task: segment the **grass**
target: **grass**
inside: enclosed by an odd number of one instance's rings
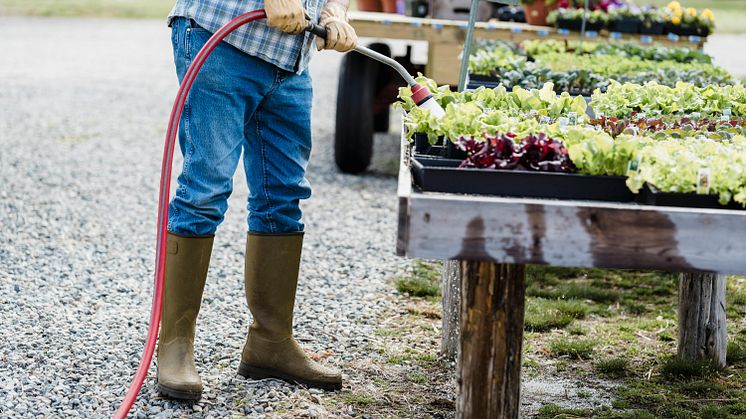
[[[563,401],[543,397],[540,402],[545,404],[536,416],[546,418],[574,418],[578,417],[617,418],[712,418],[746,417],[746,319],[746,278],[728,277],[727,301],[729,341],[728,350],[728,367],[723,371],[706,362],[683,362],[676,359],[677,313],[677,275],[658,272],[528,267],[527,290],[532,296],[527,299],[525,344],[523,364],[526,374],[535,379],[551,376],[587,383],[596,380],[614,380],[613,390],[604,390],[608,401],[603,404],[579,394]],[[586,315],[574,318],[561,310],[561,302],[579,306]]]
[[[551,419],[555,418],[560,419],[564,418],[587,417],[591,412],[587,409],[572,409],[564,408],[554,404],[548,404],[543,406],[539,409],[539,413],[538,417],[541,418]]]
[[[0,0],[0,15],[21,15],[44,16],[73,17],[101,17],[124,18],[153,18],[164,19],[174,4],[174,0]]]
[[[396,278],[394,282],[397,291],[404,294],[417,297],[435,297],[439,296],[441,292],[440,280],[442,264],[436,263],[430,263],[422,261],[416,261],[410,271],[402,277]]]
[[[712,376],[718,369],[712,363],[705,361],[701,361],[683,360],[676,357],[666,358],[661,366],[661,373],[665,376],[672,378],[696,378]]]
[[[549,347],[551,355],[558,356],[568,356],[572,358],[583,359],[589,358],[592,354],[596,343],[594,340],[582,339],[571,339],[563,337],[560,337],[550,343]]]
[[[574,319],[580,319],[585,318],[588,313],[589,309],[584,303],[576,301],[561,301],[549,300],[542,298],[529,298],[526,303],[526,308],[524,324],[525,329],[529,331],[541,332],[553,329],[560,329],[564,328],[572,323]]]
[[[620,377],[625,375],[627,371],[629,364],[629,359],[622,357],[613,357],[615,358],[604,359],[597,361],[594,365],[595,370],[604,375],[614,377]]]

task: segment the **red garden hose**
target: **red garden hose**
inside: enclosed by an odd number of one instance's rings
[[[118,419],[126,418],[143,384],[151,363],[159,331],[165,274],[169,194],[173,155],[181,114],[190,89],[202,66],[212,52],[226,36],[241,26],[252,21],[265,18],[266,14],[263,8],[242,14],[230,21],[213,34],[198,53],[189,67],[182,81],[172,108],[167,130],[162,161],[158,213],[154,297],[151,311],[150,324],[145,346],[139,366],[124,399],[113,416]],[[394,68],[405,79],[412,89],[412,98],[417,106],[427,109],[438,118],[445,113],[426,87],[416,83],[403,66],[394,60],[362,46],[357,46],[353,50]],[[322,38],[326,39],[326,29],[310,21],[306,30]]]
[[[126,418],[138,394],[147,375],[152,359],[159,330],[165,273],[165,258],[167,241],[168,207],[170,191],[170,183],[174,148],[178,131],[178,127],[183,108],[190,89],[200,69],[211,53],[227,35],[246,23],[267,17],[264,10],[260,9],[242,14],[229,22],[212,35],[196,56],[187,71],[180,86],[172,108],[167,130],[162,161],[159,199],[158,208],[157,239],[154,294],[150,320],[150,325],[145,346],[139,366],[125,397],[114,416],[118,419]]]

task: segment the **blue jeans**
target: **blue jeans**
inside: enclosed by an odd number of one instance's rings
[[[260,233],[281,233],[303,231],[299,201],[308,198],[312,191],[304,175],[311,150],[310,120],[312,100],[311,78],[307,71],[297,74],[285,71],[258,58],[248,55],[225,43],[221,43],[208,58],[196,79],[186,102],[180,123],[179,144],[184,160],[175,195],[169,206],[169,231],[188,236],[213,235],[227,210],[227,201],[233,190],[233,177],[243,150],[243,164],[249,189],[248,208],[248,230]],[[181,82],[192,60],[211,34],[183,17],[172,21],[172,40],[177,74]]]

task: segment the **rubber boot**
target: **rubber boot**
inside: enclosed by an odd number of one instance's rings
[[[249,233],[247,237],[245,267],[245,288],[248,305],[254,319],[249,331],[238,372],[242,376],[253,379],[276,378],[310,387],[332,390],[342,389],[342,380],[340,374],[311,360],[292,336],[293,313],[302,247],[303,233],[277,234],[259,234]]]
[[[195,365],[194,352],[194,341],[196,321],[199,311],[213,244],[213,237],[184,237],[168,232],[166,268],[159,340],[157,356],[158,376],[158,389],[164,395],[175,399],[196,400],[201,397],[203,386]]]

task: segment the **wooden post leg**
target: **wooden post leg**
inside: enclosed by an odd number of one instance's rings
[[[460,341],[459,335],[461,312],[461,283],[460,266],[458,261],[446,261],[444,264],[442,278],[442,304],[443,308],[441,354],[446,357],[453,359],[457,356]]]
[[[725,367],[727,342],[725,300],[726,276],[722,274],[702,273],[681,273],[679,279],[679,314],[678,356],[683,359],[700,360],[710,360],[718,366]]]
[[[460,261],[462,302],[461,325],[461,349],[458,362],[460,389],[457,405],[457,419],[513,419],[519,417],[521,356],[524,313],[525,265],[501,264],[485,261]]]

